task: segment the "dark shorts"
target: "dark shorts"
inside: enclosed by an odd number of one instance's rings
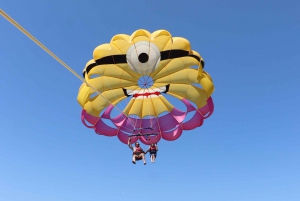
[[[157,151],[151,151],[149,152],[150,156],[153,155],[156,157],[157,155]]]
[[[140,153],[133,153],[133,155],[137,155],[135,157],[136,160],[141,160],[142,158],[141,154],[143,153],[138,152]]]

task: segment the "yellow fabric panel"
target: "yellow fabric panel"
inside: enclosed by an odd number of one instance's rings
[[[138,99],[132,98],[123,111],[125,114],[130,115],[136,115],[140,117],[141,118],[143,118],[147,116],[154,116],[156,117],[163,112],[167,112],[171,111],[174,107],[166,98],[162,96],[157,96],[159,97],[149,98],[142,98]]]
[[[116,66],[120,67],[122,69],[133,77],[134,77],[138,80],[139,79],[141,75],[131,69],[127,63],[123,63],[125,64],[116,64]]]
[[[154,116],[156,117],[160,115],[161,113],[165,112],[169,112],[175,107],[169,103],[169,101],[162,96],[160,95],[161,96],[151,98],[147,98],[143,99],[143,103],[142,118],[146,117],[147,116]]]
[[[104,45],[100,45],[94,49],[93,56],[94,60],[96,60],[107,56],[114,55],[122,54],[122,53],[115,45],[111,44],[102,44]]]
[[[202,57],[197,51],[193,50],[189,51],[191,52],[191,54],[198,56],[199,58],[203,58]]]
[[[172,38],[172,35],[166,30],[157,30],[151,34],[151,39],[152,41],[156,41],[162,43],[166,43],[168,40]],[[169,39],[164,40],[166,39],[163,37],[167,37]]]
[[[156,71],[151,72],[149,76],[153,78],[154,78],[154,76],[162,70],[166,65],[172,61],[173,60],[162,60],[164,61],[160,61],[155,70]]]
[[[133,45],[133,43],[129,43],[128,45],[124,46],[121,48],[120,47],[120,51],[124,54],[126,54],[131,45]]]
[[[206,104],[206,99],[213,93],[214,89],[213,82],[209,74],[203,71],[203,67],[199,61],[192,57],[183,57],[161,61],[150,75],[155,82],[151,88],[153,91],[170,84],[169,92],[167,93],[179,99],[185,98],[195,103],[198,108]],[[82,107],[90,114],[96,116],[106,107],[111,103],[115,105],[126,98],[122,89],[133,90],[137,92],[142,89],[137,85],[138,80],[142,75],[136,72],[126,63],[122,64],[116,64],[100,65],[91,69],[86,77],[86,81],[93,87],[102,92],[103,98],[98,95],[92,98],[89,98],[96,92],[88,87],[86,84],[82,84],[78,93],[77,100]],[[84,71],[88,65],[95,63],[95,60],[108,56],[126,54],[129,48],[136,43],[142,41],[149,41],[157,46],[160,51],[172,50],[177,49],[188,51],[192,54],[198,56],[202,61],[203,59],[199,53],[190,49],[191,47],[190,43],[187,39],[179,37],[173,37],[167,30],[158,30],[152,33],[143,29],[139,29],[131,35],[121,34],[117,34],[111,39],[110,44],[105,44],[97,46],[92,54],[94,59],[87,62]],[[149,115],[153,116],[157,116],[162,113],[167,111],[171,111],[174,107],[162,94],[160,96],[132,98],[126,106],[124,112],[128,114],[136,115],[142,118]],[[193,83],[199,83],[204,89],[189,85]],[[95,73],[100,77],[91,78]],[[193,66],[198,66],[198,70],[191,68]]]
[[[151,77],[155,80],[168,75],[175,72],[186,68],[186,67],[182,61],[181,58],[175,58],[177,59],[168,60],[171,61],[165,64],[167,65],[163,66],[159,66],[160,68],[161,69],[157,69],[153,74],[155,74]]]
[[[93,102],[96,104],[98,104],[98,102],[102,101],[103,98],[101,97],[104,97],[104,99],[108,99],[103,101],[107,102],[107,100],[111,103],[112,103],[117,100],[121,98],[125,97],[124,93],[122,89],[113,89],[115,90],[106,91],[102,93],[101,92],[101,96],[97,96],[97,97]]]
[[[92,59],[93,60],[89,60],[86,64],[83,70],[83,72],[87,70],[85,69],[91,64],[95,63],[96,62]]]
[[[183,97],[178,95],[171,92],[166,93],[180,100],[184,98]]]
[[[152,41],[152,43],[156,45],[159,49],[160,51],[164,51],[164,49],[166,46],[166,44],[165,43],[161,43],[156,41]],[[167,38],[167,37],[166,36],[166,38]],[[170,38],[170,40],[171,40],[171,39]]]
[[[143,100],[142,115],[141,113],[142,117],[143,118],[147,116],[156,116],[156,114],[154,106],[153,101],[152,99],[156,99],[158,98],[145,98],[141,100]]]
[[[163,51],[172,50],[173,48],[173,39],[172,39],[168,41],[163,50]]]
[[[125,98],[125,96],[122,89],[114,89],[116,90],[112,90],[101,93],[101,96],[99,95],[89,101],[84,105],[84,109],[90,114],[94,116],[98,116],[103,109],[112,103],[115,104],[116,104]]]
[[[80,86],[80,87],[77,97],[77,99],[78,103],[82,106],[80,107],[84,107],[84,106],[89,99],[90,95],[90,91],[93,90],[84,83]]]
[[[155,79],[155,84],[160,83],[165,83],[165,85],[169,84],[178,83],[187,84],[198,83],[197,76],[197,74],[198,70],[194,69],[184,69],[179,71],[163,77],[156,80]]]
[[[169,111],[169,110],[166,106],[165,104],[160,97],[162,96],[157,97],[159,98],[150,98],[155,111],[155,115],[154,116],[156,117],[160,115],[161,113]]]
[[[151,35],[151,42],[153,43],[158,47],[160,51],[163,51],[165,47],[169,42],[169,40],[171,44],[172,42],[172,37],[170,33],[168,31],[164,30],[160,30],[153,32]]]
[[[130,40],[130,42],[133,42],[134,40],[135,43],[143,40],[144,41],[150,41],[150,39],[151,35],[149,31],[142,29],[140,29],[136,31],[131,35]]]
[[[164,96],[160,95],[159,97],[158,95],[158,98],[151,99],[153,100],[153,105],[155,106],[156,114],[157,116],[164,112],[169,111],[171,111],[174,107]]]
[[[112,44],[119,49],[122,54],[126,54],[127,52],[127,51],[132,44],[132,43],[129,42],[130,38],[130,36],[129,35],[121,34],[117,34],[119,35],[115,35],[112,39],[110,43]]]
[[[206,92],[208,97],[210,97],[214,90],[214,85],[210,76],[207,72],[203,71],[202,70],[202,74],[198,73],[198,78],[197,78],[199,82],[203,88]]]
[[[100,113],[100,109],[99,111],[93,109],[91,102],[88,101],[84,106],[83,109],[86,110],[87,113],[93,116],[98,117]],[[108,103],[104,102],[102,103],[105,103],[101,106],[104,108],[109,105]]]
[[[142,113],[143,101],[143,99],[133,99],[134,101],[131,106],[129,110],[128,115],[136,115],[140,117],[141,117]]]
[[[133,71],[132,70],[128,65],[127,63],[125,64],[116,64],[100,65],[96,66],[90,70],[88,74],[89,76],[89,77],[93,74],[99,74],[106,75],[106,69],[110,68],[112,69],[109,69],[107,76],[111,76],[113,77],[114,73],[112,72],[116,72],[116,74],[120,74],[125,73],[125,75],[121,75],[122,77],[124,76],[124,79],[131,80],[138,80],[141,75]],[[120,69],[117,69],[118,68]]]
[[[150,41],[150,38],[149,38],[145,36],[138,36],[132,39],[133,44],[134,43],[136,43],[142,41]]]
[[[138,90],[138,91],[142,89],[136,84],[131,86],[125,87],[124,88],[124,89],[131,90]]]
[[[186,67],[199,66],[200,64],[200,63],[196,58],[188,56],[184,57],[181,57],[182,62],[184,63]]]
[[[198,65],[199,62],[194,58],[192,57],[183,57],[181,58],[177,58],[173,59],[162,68],[160,69],[162,70],[157,69],[153,74],[153,79],[156,80],[165,76],[169,76],[171,74],[184,69],[189,68],[189,67],[194,65]]]
[[[172,49],[179,49],[183,50],[190,51],[190,44],[188,40],[184,38],[180,37],[175,37],[171,38],[173,39]]]
[[[158,79],[162,77],[170,75],[172,73],[179,71],[183,69],[189,68],[193,66],[198,66],[200,65],[200,61],[199,63],[198,60],[192,57],[182,57],[180,58],[176,58],[171,60],[167,60],[161,61],[156,70],[154,72],[149,75],[152,76],[154,80]]]
[[[201,61],[202,59],[204,61],[201,55],[197,52],[193,50],[191,50],[190,54],[193,55],[195,55],[199,57]],[[201,66],[202,68],[204,67],[202,66]]]
[[[105,75],[104,76],[117,78],[130,81],[137,82],[138,79],[135,74],[131,74],[127,72],[122,68],[119,67],[119,66],[112,64],[108,64],[110,65],[99,65],[91,69],[88,74],[89,79],[95,79],[90,77],[95,74]],[[129,72],[131,72],[130,70]]]
[[[168,94],[174,94],[180,97],[185,98],[195,103],[199,109],[200,108],[203,107],[206,103],[206,101],[208,97],[206,93],[203,89],[197,88],[199,87],[183,84],[171,84],[169,90],[170,93]]]
[[[161,82],[163,83],[157,82],[155,82],[152,87],[152,89],[157,88],[164,87],[169,84],[171,83],[169,82],[164,82],[166,83]]]
[[[104,76],[100,76],[102,77],[99,77],[91,79],[88,80],[88,83],[93,86],[93,87],[99,91],[105,91],[118,88],[122,88],[128,86],[136,85],[136,82],[125,80],[117,78],[110,77]]]

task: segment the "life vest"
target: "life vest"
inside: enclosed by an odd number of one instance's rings
[[[156,154],[157,150],[157,147],[155,145],[154,147],[150,146],[150,151],[149,149],[151,155],[152,154]]]
[[[155,150],[156,152],[156,146],[152,147],[153,146],[150,146],[150,150],[153,151]]]
[[[143,153],[143,149],[140,147],[134,147],[134,152],[132,153],[137,154]]]

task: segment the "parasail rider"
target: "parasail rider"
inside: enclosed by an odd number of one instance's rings
[[[131,143],[129,142],[131,142],[131,138],[128,139],[128,144],[129,148],[133,151],[132,163],[135,164],[136,164],[136,160],[140,160],[143,159],[144,163],[144,165],[146,165],[145,154],[144,150],[141,148],[138,142],[135,143],[135,147],[132,147]]]
[[[149,148],[146,152],[145,154],[149,152],[150,154],[151,162],[154,163],[157,155],[158,148],[157,144],[152,143]]]

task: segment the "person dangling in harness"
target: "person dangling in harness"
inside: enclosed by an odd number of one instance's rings
[[[145,166],[146,164],[145,153],[143,149],[140,147],[138,142],[135,143],[135,147],[132,147],[131,143],[129,142],[131,142],[131,138],[128,139],[128,144],[129,148],[133,151],[132,158],[132,163],[135,164],[136,164],[136,160],[140,160],[143,159],[144,163]]]
[[[147,154],[149,151],[150,155],[150,158],[152,163],[154,163],[157,155],[158,148],[157,144],[151,144],[149,148],[146,152]]]

